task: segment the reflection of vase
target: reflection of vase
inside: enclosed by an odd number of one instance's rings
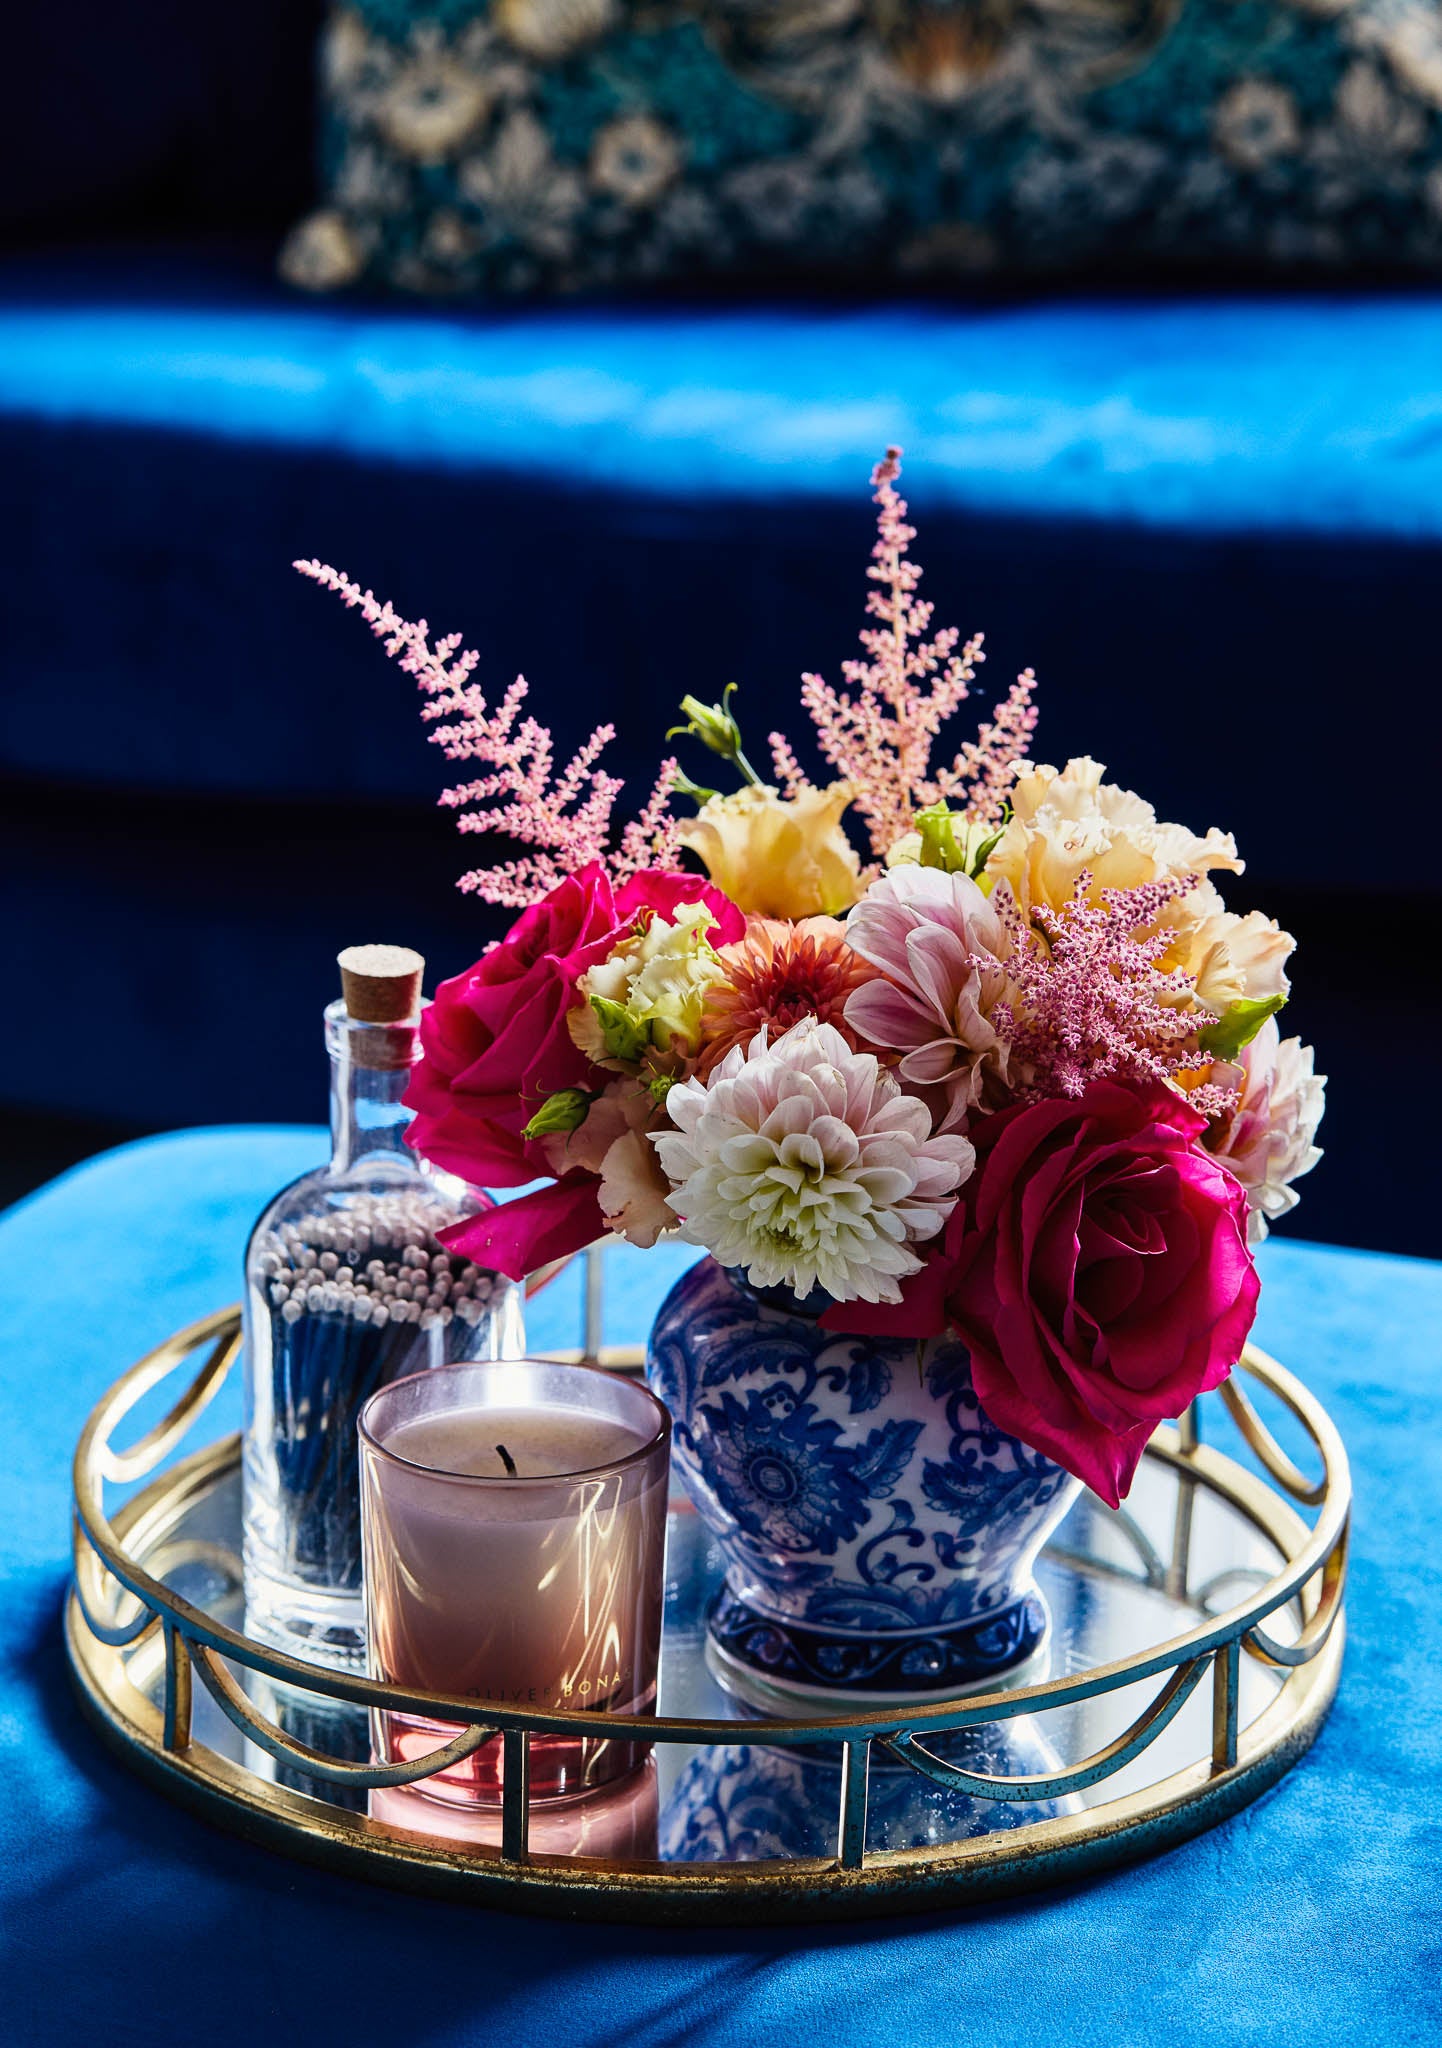
[[[950,1336],[927,1342],[834,1334],[787,1297],[763,1298],[707,1258],[685,1273],[661,1306],[648,1351],[649,1382],[674,1415],[673,1463],[724,1554],[727,1575],[709,1619],[710,1649],[723,1680],[758,1705],[838,1697],[893,1702],[944,1696],[992,1683],[1034,1658],[1050,1623],[1033,1575],[1034,1558],[1080,1488],[1059,1466],[993,1426],[978,1405],[965,1348]]]
[[[836,1852],[841,1770],[835,1747],[782,1748],[719,1746],[697,1751],[683,1769],[660,1817],[660,1850],[668,1862],[747,1861],[784,1857],[830,1857]],[[1027,1803],[990,1799],[938,1786],[875,1749],[868,1787],[867,1848],[871,1852],[946,1845],[989,1832],[1015,1828],[1081,1809],[1076,1796]],[[922,1738],[929,1752],[968,1770],[995,1776],[1044,1775],[1059,1769],[1057,1757],[1030,1719],[1020,1716],[1012,1721]]]

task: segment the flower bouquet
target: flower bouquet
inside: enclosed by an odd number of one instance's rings
[[[511,842],[460,886],[520,913],[507,935],[435,995],[409,1100],[416,1149],[474,1183],[534,1188],[446,1233],[456,1251],[516,1278],[611,1231],[644,1248],[675,1235],[709,1252],[674,1288],[653,1331],[648,1370],[676,1419],[676,1461],[729,1562],[711,1626],[715,1651],[743,1691],[909,1698],[991,1680],[1035,1655],[1047,1623],[1030,1567],[1081,1480],[1114,1506],[1126,1494],[1153,1427],[1223,1380],[1240,1355],[1259,1295],[1252,1249],[1314,1161],[1323,1090],[1308,1049],[1277,1031],[1293,941],[1271,919],[1228,911],[1210,875],[1242,868],[1231,835],[1168,824],[1089,759],[1033,765],[1034,675],[1025,671],[946,766],[932,759],[943,730],[974,691],[983,645],[931,624],[892,449],[872,474],[878,519],[862,648],[838,688],[808,673],[800,694],[830,779],[811,781],[787,738],[770,734],[770,780],[748,759],[730,688],[716,705],[687,696],[672,734],[720,760],[736,787],[704,787],[670,757],[639,815],[613,833],[618,781],[601,766],[607,724],[558,773],[550,732],[527,713],[521,678],[491,707],[457,635],[437,640],[317,561],[296,565],[360,611],[420,687],[433,739],[472,776],[444,794],[462,829]]]

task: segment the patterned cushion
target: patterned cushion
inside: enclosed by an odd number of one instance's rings
[[[356,0],[331,15],[323,47],[325,205],[294,230],[281,259],[288,279],[318,290],[364,282],[429,293],[526,293],[713,278],[942,278],[1269,268],[1417,272],[1442,270],[1442,9],[1436,0],[632,0]]]

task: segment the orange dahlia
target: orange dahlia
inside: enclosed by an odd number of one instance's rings
[[[719,950],[727,977],[708,991],[701,1019],[701,1047],[694,1072],[703,1081],[735,1045],[748,1045],[763,1026],[770,1026],[773,1039],[806,1016],[833,1025],[852,1049],[871,1049],[869,1042],[844,1021],[846,999],[863,983],[877,978],[878,970],[847,947],[844,924],[829,916],[813,916],[795,923],[760,917],[748,918],[745,938]]]

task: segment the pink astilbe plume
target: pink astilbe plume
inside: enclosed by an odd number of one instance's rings
[[[653,790],[640,815],[624,827],[619,854],[612,857],[609,865],[614,879],[619,880],[646,868],[679,869],[681,849],[678,820],[670,813],[670,802],[678,769],[676,757],[667,757],[661,764]]]
[[[1198,1014],[1188,1006],[1196,984],[1184,970],[1158,967],[1175,934],[1155,926],[1164,907],[1195,889],[1194,876],[1169,877],[1137,888],[1103,890],[1100,904],[1087,901],[1092,876],[1085,869],[1077,878],[1073,900],[1056,909],[1035,905],[1029,925],[1004,882],[996,888],[991,902],[1012,940],[1007,966],[1016,992],[1012,1011],[999,1011],[994,1021],[1007,1044],[1020,1097],[1082,1096],[1090,1082],[1110,1076],[1153,1079],[1181,1086],[1195,1109],[1209,1118],[1234,1106],[1235,1093],[1203,1078],[1210,1059],[1197,1049]]]
[[[952,767],[939,770],[933,785],[937,795],[967,812],[970,817],[985,825],[1000,826],[1004,820],[1006,803],[1016,776],[1016,765],[1027,757],[1038,716],[1033,700],[1035,672],[1028,668],[1018,676],[991,720],[981,726],[976,739],[963,744]]]
[[[777,782],[787,799],[794,799],[807,785],[807,779],[800,767],[789,741],[779,732],[772,732],[768,737]]]
[[[430,736],[450,760],[481,762],[490,772],[443,791],[439,802],[462,813],[456,821],[461,832],[498,834],[532,850],[516,858],[474,870],[460,877],[459,887],[500,905],[522,909],[595,860],[604,863],[616,883],[647,865],[675,865],[677,823],[666,814],[674,763],[667,763],[641,816],[625,828],[619,850],[610,847],[611,813],[623,783],[595,765],[615,730],[609,723],[598,726],[561,772],[555,775],[553,738],[548,728],[521,712],[529,686],[518,676],[493,711],[472,675],[479,658],[474,650],[461,650],[460,634],[445,635],[431,645],[427,621],[409,622],[337,570],[314,560],[295,562],[297,571],[340,595],[347,608],[356,608],[402,669],[416,679],[425,699],[420,716],[435,727]]]
[[[929,637],[933,606],[916,595],[922,571],[908,556],[915,530],[906,523],[907,505],[895,489],[902,451],[891,446],[871,475],[878,515],[878,535],[867,574],[874,587],[867,596],[867,614],[879,624],[862,629],[861,640],[867,659],[845,662],[842,672],[851,690],[836,690],[815,673],[803,676],[801,698],[814,724],[821,753],[839,775],[857,785],[856,806],[868,822],[873,851],[880,856],[911,829],[914,811],[952,797],[987,822],[999,822],[1012,762],[1024,752],[1036,716],[1030,705],[1033,676],[1022,676],[993,721],[944,770],[931,770],[931,747],[946,722],[965,701],[983,652],[980,634],[960,646],[959,630],[945,627]],[[776,757],[779,776],[795,768],[788,748]]]

